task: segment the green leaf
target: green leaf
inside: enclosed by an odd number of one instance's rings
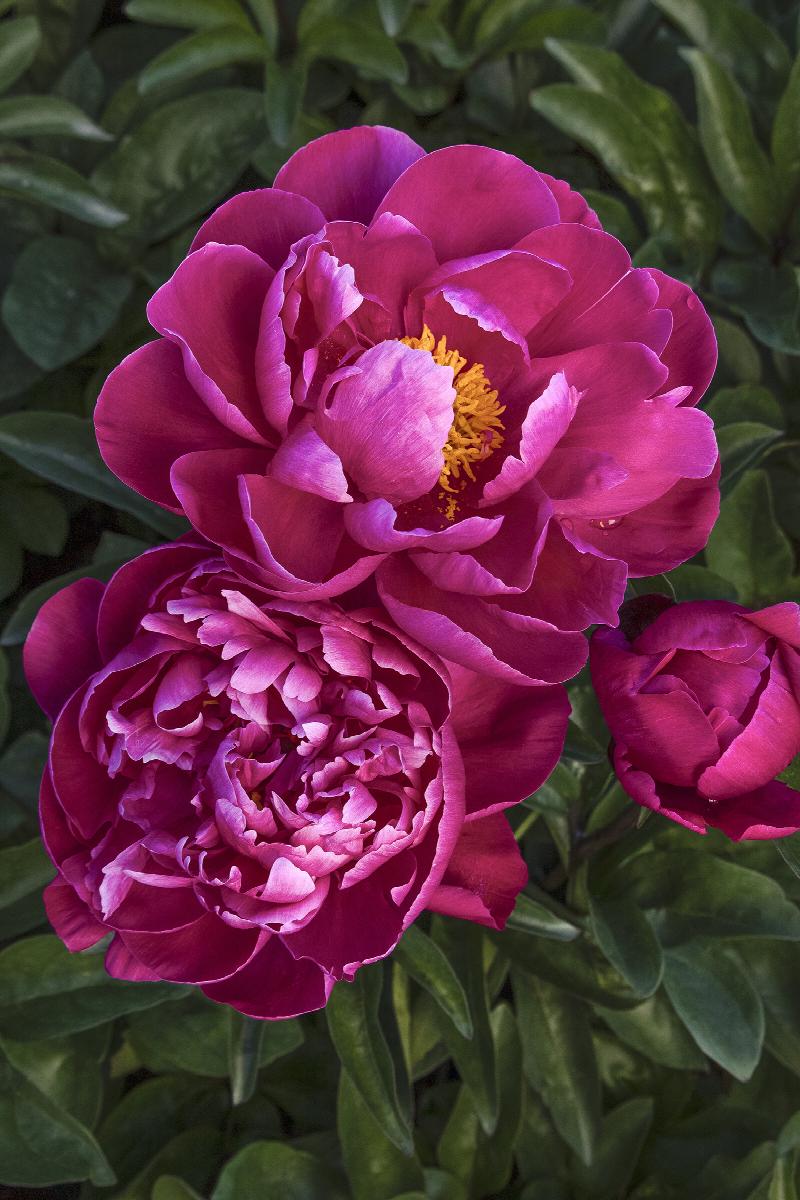
[[[0,99],[0,137],[34,137],[53,135],[93,141],[111,141],[111,135],[97,125],[80,109],[69,101],[56,96],[33,96],[27,95]]]
[[[243,1200],[245,1196],[262,1197],[273,1195],[284,1200],[342,1200],[341,1191],[332,1184],[331,1174],[324,1164],[310,1154],[277,1141],[255,1141],[241,1150],[224,1165],[210,1200]]]
[[[196,1124],[191,1128],[170,1138],[149,1163],[116,1194],[114,1200],[151,1200],[153,1187],[158,1178],[165,1174],[174,1174],[189,1180],[190,1184],[204,1191],[216,1174],[222,1157],[222,1137],[218,1130],[207,1124]]]
[[[591,1164],[601,1125],[601,1098],[599,1073],[588,1020],[588,1011],[583,1002],[545,981],[512,966],[512,978],[521,1039],[525,1075],[544,1101],[560,1134],[584,1163]]]
[[[381,28],[338,16],[334,19],[317,21],[301,34],[301,52],[309,61],[317,58],[338,60],[354,66],[363,76],[402,85],[408,81],[408,66],[402,53],[393,40]]]
[[[791,204],[800,186],[800,138],[796,135],[800,124],[800,54],[793,63],[788,81],[778,106],[772,128],[771,149],[777,175],[787,206]]]
[[[101,196],[90,183],[69,166],[51,157],[6,148],[0,156],[0,196],[8,196],[15,200],[40,204],[92,225],[104,228],[114,228],[126,220],[125,211]]]
[[[105,972],[102,955],[95,953],[71,954],[54,935],[40,935],[15,942],[0,952],[0,1035],[19,1040],[37,1039],[77,1032],[106,1022],[121,1014],[147,1008],[184,993],[184,989],[175,985],[150,983],[132,984],[113,979]]]
[[[800,969],[800,948],[792,943],[764,942],[747,942],[742,948],[742,966],[752,980],[764,1004],[767,1018],[765,1043],[770,1052],[794,1074],[800,1077],[800,1016],[797,999],[797,980]]]
[[[781,856],[796,877],[800,879],[800,835],[796,834],[789,837],[780,838],[776,839],[775,844]]]
[[[722,426],[747,422],[760,423],[770,426],[774,429],[781,430],[785,427],[785,420],[781,406],[773,394],[767,388],[749,383],[745,383],[734,387],[722,388],[716,391],[705,409],[713,419],[718,429]]]
[[[636,1007],[641,1000],[604,956],[585,937],[569,942],[537,939],[506,929],[502,934],[490,935],[500,951],[525,970],[592,1003],[615,1009]]]
[[[664,215],[651,225],[651,231],[674,230],[681,246],[705,259],[712,254],[718,238],[721,219],[721,205],[695,133],[685,120],[678,106],[668,93],[641,80],[615,52],[578,42],[549,39],[546,46],[577,83],[617,105],[618,125],[627,129],[641,145],[647,143],[648,151],[642,161],[647,161],[651,149],[659,160],[659,170],[649,185],[660,188],[659,209],[664,208]]]
[[[788,539],[776,521],[769,478],[764,470],[749,470],[723,500],[719,518],[711,534],[706,550],[706,558],[711,569],[735,585],[741,602],[754,605],[777,598],[786,586],[794,565],[794,555]]]
[[[705,1065],[705,1059],[675,1013],[664,992],[661,990],[636,1007],[624,1011],[598,1008],[599,1015],[620,1040],[654,1062],[676,1070],[702,1070]]]
[[[733,209],[743,217],[758,234],[770,241],[780,229],[781,213],[774,201],[776,186],[773,165],[756,139],[749,110],[745,98],[736,82],[717,61],[700,51],[688,49],[682,52],[694,74],[699,115],[699,132],[708,162],[720,189]]]
[[[0,417],[0,450],[22,466],[43,478],[73,491],[129,513],[167,536],[175,536],[184,531],[185,525],[172,514],[143,499],[122,484],[107,468],[100,457],[91,422],[67,413],[52,413],[37,411],[11,413]]]
[[[401,31],[412,10],[414,0],[377,0],[377,6],[383,27],[388,35],[393,38]]]
[[[724,495],[740,479],[744,472],[757,466],[766,451],[782,438],[782,431],[759,422],[743,421],[724,425],[717,430],[717,439],[722,467],[722,486]]]
[[[7,329],[24,353],[45,370],[53,370],[79,357],[97,343],[115,322],[134,285],[131,276],[110,270],[86,243],[70,238],[52,236],[31,241],[16,260],[10,281],[2,302],[2,317]]]
[[[489,1019],[489,1001],[483,954],[483,935],[480,927],[460,921],[437,918],[432,925],[433,935],[457,973],[467,998],[473,1031],[470,1040],[463,1037],[438,1008],[435,1015],[441,1036],[464,1084],[469,1091],[484,1132],[490,1137],[497,1125],[499,1097],[495,1045]]]
[[[219,1129],[229,1111],[229,1098],[224,1084],[202,1081],[185,1076],[163,1076],[136,1083],[127,1090],[103,1121],[98,1131],[98,1138],[120,1182],[145,1181],[149,1173],[151,1180],[145,1195],[149,1199],[149,1190],[157,1177],[165,1173],[176,1173],[204,1190],[205,1183],[179,1165],[163,1165],[159,1170],[158,1163],[171,1138],[197,1128],[198,1119]],[[216,1135],[212,1129],[212,1142]]]
[[[165,1007],[152,1008],[132,1015],[128,1018],[127,1037],[141,1062],[152,1072],[186,1071],[197,1075],[222,1078],[229,1076],[229,1027],[231,1010],[207,1000],[196,989],[187,997]],[[263,1067],[298,1048],[303,1042],[302,1027],[294,1019],[261,1023],[261,1038],[258,1065]]]
[[[800,292],[798,288],[797,269],[785,260],[778,265],[764,259],[752,258],[748,259],[722,259],[716,264],[712,273],[712,284],[715,291],[732,309],[743,317],[751,333],[764,345],[790,355],[800,355]]]
[[[247,16],[238,0],[129,0],[125,5],[125,14],[133,20],[155,25],[164,25],[176,28],[193,29],[207,29],[234,24],[250,28]]]
[[[630,985],[633,991],[644,997],[652,995],[659,986],[663,969],[663,958],[660,946],[649,922],[637,905],[625,897],[613,898],[590,897],[590,910],[595,938],[604,954]]]
[[[99,1186],[109,1186],[115,1182],[115,1176],[99,1145],[89,1130],[35,1087],[0,1055],[0,1177],[7,1185],[23,1187],[43,1187],[76,1180],[90,1179]]]
[[[345,1166],[355,1200],[390,1200],[399,1193],[421,1187],[423,1183],[422,1168],[417,1158],[401,1152],[386,1135],[347,1072],[342,1070],[340,1080],[337,1107],[337,1127]]]
[[[468,1088],[462,1086],[439,1142],[437,1154],[438,1160],[456,1179],[460,1179],[470,1196],[494,1196],[500,1194],[508,1183],[512,1173],[514,1145],[519,1131],[522,1113],[523,1086],[520,1039],[513,1013],[508,1004],[502,1003],[491,1014],[491,1025],[498,1068],[499,1094],[499,1112],[496,1131],[489,1136],[484,1132]]]
[[[630,1181],[636,1170],[639,1158],[653,1119],[654,1104],[650,1098],[635,1098],[621,1104],[604,1118],[591,1168],[577,1162],[573,1175],[581,1193],[595,1200],[613,1200],[617,1197],[627,1195]]]
[[[719,349],[719,370],[721,374],[728,374],[736,384],[756,384],[760,382],[762,373],[761,360],[758,351],[749,337],[737,323],[720,316],[716,316],[712,319]]]
[[[394,952],[394,957],[408,974],[413,979],[430,994],[464,1038],[471,1039],[473,1026],[466,995],[456,973],[441,948],[416,925],[412,925],[404,934]]]
[[[40,890],[54,878],[55,869],[46,854],[40,839],[36,838],[25,843],[0,850],[0,908],[6,908],[32,892]]]
[[[702,1051],[739,1080],[748,1080],[759,1062],[764,1036],[764,1012],[761,1002],[748,977],[733,960],[712,944],[693,942],[666,951],[664,984],[671,1003]]]
[[[150,1200],[202,1200],[201,1196],[188,1184],[183,1180],[173,1175],[162,1175],[154,1183]]]
[[[386,1135],[403,1154],[413,1153],[413,1142],[408,1116],[401,1107],[392,1057],[378,1018],[383,979],[381,963],[360,969],[352,983],[342,982],[335,987],[326,1009],[330,1034],[341,1062]]]
[[[549,898],[538,900],[525,893],[520,893],[507,923],[509,929],[560,941],[573,941],[582,934],[580,928],[565,915],[561,915],[560,906]]]
[[[246,1016],[232,1009],[228,1015],[229,1023],[229,1071],[232,1101],[234,1107],[240,1105],[251,1099],[256,1089],[260,1060],[261,1045],[265,1029],[265,1021]]]
[[[707,568],[694,564],[685,564],[670,572],[669,579],[674,589],[677,601],[712,599],[736,601],[737,597],[736,588],[726,580]]]
[[[756,90],[766,87],[770,92],[788,72],[790,59],[786,45],[771,27],[735,0],[722,5],[713,0],[654,0],[658,7],[681,27],[694,43],[728,70],[738,75],[746,88]]]
[[[28,69],[35,57],[41,41],[41,33],[38,20],[32,14],[4,20],[0,27],[0,92],[4,92]]]
[[[104,1077],[104,1060],[108,1053],[111,1031],[110,1027],[98,1027],[69,1037],[52,1038],[41,1041],[16,1042],[6,1038],[2,1040],[2,1049],[12,1066],[53,1103],[89,1128],[95,1125],[102,1104]]]
[[[138,77],[138,89],[142,96],[170,86],[183,83],[207,72],[240,63],[263,63],[267,56],[267,48],[262,38],[239,24],[200,30],[181,40],[153,58]]]
[[[58,557],[62,553],[69,533],[69,520],[63,501],[46,488],[38,485],[15,484],[14,488],[0,494],[0,506],[3,516],[25,548],[35,553]]]
[[[92,176],[97,189],[113,203],[122,205],[129,214],[129,221],[114,235],[127,245],[157,242],[183,227],[231,190],[264,133],[263,100],[257,91],[234,88],[221,88],[185,96],[154,111],[104,159]]]
[[[788,900],[779,884],[767,876],[699,850],[680,849],[672,851],[650,851],[629,861],[619,873],[619,885],[624,894],[644,909],[655,910],[654,917],[663,935],[671,942],[695,937],[699,930],[711,937],[763,937],[793,940],[800,940],[800,911]]]
[[[289,145],[302,107],[307,85],[307,65],[301,58],[294,61],[283,63],[276,61],[270,62],[266,69],[265,78],[265,105],[266,119],[270,134],[277,146],[284,147]]]

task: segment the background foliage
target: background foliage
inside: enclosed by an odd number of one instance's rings
[[[48,730],[24,686],[19,648],[40,603],[63,583],[86,574],[107,578],[117,565],[183,526],[122,487],[100,463],[89,417],[105,373],[148,335],[144,301],[178,264],[202,215],[232,191],[265,184],[296,145],[333,128],[374,121],[404,128],[428,148],[470,140],[503,148],[579,187],[640,264],[661,266],[695,284],[714,317],[722,357],[706,406],[717,421],[724,468],[722,513],[703,558],[634,589],[762,604],[799,596],[800,456],[800,69],[797,3],[780,0],[306,0],[129,0],[123,9],[102,0],[0,0],[0,738],[0,1195],[165,1200],[421,1200],[672,1200],[796,1200],[800,1194],[800,846],[704,840],[656,817],[644,822],[609,778],[604,728],[585,677],[571,687],[574,710],[566,752],[551,780],[512,815],[532,881],[502,936],[448,920],[420,921],[392,958],[336,989],[327,1013],[259,1028],[175,985],[126,985],[106,978],[99,953],[69,956],[47,927],[39,894],[52,873],[37,838],[36,795]]]

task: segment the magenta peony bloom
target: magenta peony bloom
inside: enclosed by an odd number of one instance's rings
[[[322,1007],[333,982],[390,953],[406,927],[426,908],[502,927],[528,874],[502,810],[542,784],[561,751],[569,708],[564,689],[519,687],[449,666],[399,632],[380,610],[271,598],[233,573],[214,549],[196,539],[156,548],[121,568],[107,586],[87,578],[63,590],[42,607],[25,646],[25,668],[33,693],[55,722],[41,798],[42,835],[59,874],[45,894],[49,919],[70,950],[85,948],[113,930],[105,965],[115,977],[197,983],[208,996],[256,1017],[279,1018]]]
[[[614,623],[628,577],[670,570],[703,547],[718,510],[715,439],[710,418],[694,408],[710,381],[717,353],[710,320],[690,288],[655,269],[632,269],[628,253],[570,188],[505,153],[478,146],[455,146],[427,154],[402,132],[361,126],[322,137],[294,154],[270,188],[235,196],[205,221],[186,260],[149,303],[148,316],[161,338],[135,351],[110,375],[99,400],[95,424],[104,459],[124,482],[163,506],[185,514],[202,534],[224,549],[230,563],[277,595],[306,600],[340,595],[374,573],[382,601],[397,623],[422,643],[464,666],[510,681],[560,682],[575,674],[587,657],[582,631],[594,622]]]
[[[800,752],[800,607],[787,601],[754,613],[736,604],[710,600],[672,605],[665,597],[642,597],[623,606],[620,629],[597,629],[591,642],[591,670],[594,686],[613,737],[612,761],[622,786],[637,802],[703,834],[710,824],[734,839],[782,837],[800,830],[800,792],[773,778]]]

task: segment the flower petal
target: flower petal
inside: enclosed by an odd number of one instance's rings
[[[508,822],[502,814],[497,813],[466,822],[441,884],[427,903],[430,910],[471,921],[497,929],[503,928],[528,877],[528,871]]]
[[[242,246],[256,254],[276,271],[285,262],[290,247],[302,238],[320,230],[324,224],[324,215],[316,205],[304,197],[275,187],[244,192],[236,195],[218,207],[200,227],[189,249],[192,253],[209,243]]]
[[[48,599],[38,611],[24,646],[23,661],[27,681],[38,703],[52,720],[56,717],[75,690],[101,666],[97,634],[97,615],[106,586],[96,579],[86,578],[75,581]]]

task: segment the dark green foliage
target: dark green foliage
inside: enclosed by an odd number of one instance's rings
[[[48,727],[24,687],[19,647],[41,603],[65,582],[88,575],[103,579],[145,547],[182,532],[184,524],[122,487],[100,462],[89,418],[107,371],[149,336],[144,302],[179,262],[201,217],[232,191],[266,185],[293,148],[324,132],[364,121],[397,125],[430,149],[462,140],[492,144],[575,184],[642,265],[660,266],[696,286],[713,317],[721,349],[718,373],[704,405],[716,421],[723,464],[721,515],[705,554],[663,578],[634,582],[630,592],[731,599],[755,606],[800,597],[800,64],[795,0],[311,0],[0,0],[0,687],[0,1186],[66,1200],[621,1200],[795,1200],[800,1193],[800,843],[733,845],[715,833],[703,839],[655,817],[640,825],[607,771],[607,735],[585,676],[572,685],[573,716],[562,761],[549,781],[511,817],[532,877],[503,935],[426,916],[391,959],[336,987],[327,1013],[259,1028],[185,988],[109,980],[97,952],[70,956],[48,929],[39,893],[53,873],[37,837],[36,798]],[[783,777],[800,787],[797,763]]]

